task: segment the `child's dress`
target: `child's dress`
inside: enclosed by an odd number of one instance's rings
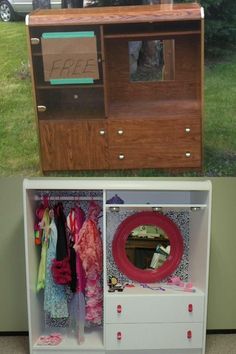
[[[67,298],[64,285],[60,285],[56,284],[53,280],[51,269],[52,261],[56,257],[57,237],[57,229],[53,218],[50,225],[50,229],[48,241],[49,242],[47,254],[46,271],[46,276],[44,296],[44,309],[47,313],[52,319],[64,318],[68,317],[68,313]]]
[[[79,234],[78,239],[75,245],[75,250],[79,253],[83,268],[85,272],[86,280],[85,297],[86,295],[86,318],[87,324],[101,324],[102,320],[102,288],[101,284],[102,264],[102,242],[100,232],[97,226],[97,219],[99,214],[101,210],[99,205],[92,201],[90,204],[88,216],[87,220],[83,224],[82,228],[80,230]]]
[[[42,219],[39,224],[41,229],[42,229],[42,242],[41,255],[38,273],[37,286],[37,291],[39,291],[45,287],[46,267],[47,254],[48,244],[48,237],[50,221],[49,214],[49,210],[50,209],[46,208],[44,209]]]

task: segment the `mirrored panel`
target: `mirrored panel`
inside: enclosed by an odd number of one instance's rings
[[[112,244],[112,255],[119,271],[126,275],[129,279],[141,282],[146,282],[150,283],[159,281],[170,275],[175,271],[181,260],[183,253],[183,238],[176,224],[168,217],[156,211],[142,211],[131,215],[125,218],[119,225],[115,232]]]
[[[156,269],[163,265],[168,257],[170,253],[170,244],[169,239],[165,232],[161,229],[153,225],[141,225],[132,230],[126,241],[126,254],[130,262],[136,267],[140,269]]]
[[[175,80],[175,41],[172,39],[166,39],[162,40],[158,39],[155,40],[129,41],[129,61],[130,77],[130,81],[142,81],[140,82]]]

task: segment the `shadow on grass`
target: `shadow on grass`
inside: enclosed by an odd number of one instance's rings
[[[213,148],[205,147],[205,171],[204,175],[206,176],[215,177],[219,176],[220,177],[235,177],[236,175],[236,154],[235,152],[223,151],[217,151],[217,150]]]

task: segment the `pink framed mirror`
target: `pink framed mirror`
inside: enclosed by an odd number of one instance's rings
[[[157,282],[171,275],[177,268],[182,258],[183,252],[183,238],[178,228],[172,220],[166,216],[156,211],[142,211],[134,214],[128,217],[120,224],[115,233],[112,245],[112,251],[114,260],[119,270],[126,275],[129,279],[140,282],[150,283]]]

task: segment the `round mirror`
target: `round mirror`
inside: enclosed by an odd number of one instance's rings
[[[179,230],[172,220],[165,216],[157,212],[139,212],[128,217],[120,224],[115,233],[112,245],[113,256],[118,268],[122,272],[132,280],[149,283],[159,281],[173,273],[181,260],[183,252],[183,239]]]
[[[136,267],[140,269],[156,269],[161,267],[167,259],[170,253],[170,244],[168,236],[163,230],[158,227],[154,225],[141,225],[132,230],[127,239],[125,247],[127,257],[132,264]]]

